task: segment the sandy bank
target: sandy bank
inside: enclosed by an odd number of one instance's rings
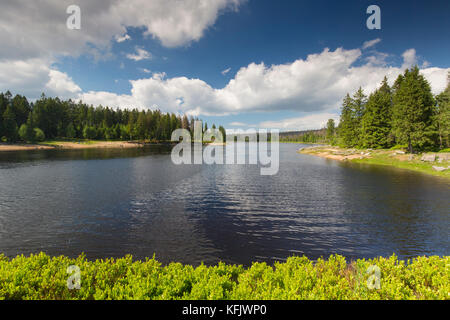
[[[0,144],[0,152],[5,151],[13,151],[34,150],[57,149],[84,149],[107,148],[136,148],[143,147],[144,144],[134,142],[118,141],[98,141],[86,143],[84,142],[68,142],[63,141],[59,142],[52,142],[40,144],[8,144],[4,143]]]

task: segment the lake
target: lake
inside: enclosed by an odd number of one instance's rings
[[[337,253],[352,259],[391,255],[395,253],[403,259],[421,255],[449,255],[450,201],[450,183],[445,179],[394,168],[344,163],[296,153],[302,144],[280,144],[280,165],[278,175],[261,177],[258,165],[175,165],[171,163],[169,147],[151,146],[141,149],[107,150],[46,150],[0,153],[0,252],[10,257],[43,251],[51,255],[77,256],[83,251],[89,259],[123,256],[130,253],[137,259],[154,256],[164,264],[173,261],[197,265],[201,263],[212,264],[222,261],[247,265],[253,261],[265,261],[269,263],[295,255],[305,255],[311,259]]]

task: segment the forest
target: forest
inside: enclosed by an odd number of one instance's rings
[[[19,141],[28,142],[42,141],[50,139],[85,139],[108,140],[143,140],[153,142],[170,141],[173,130],[180,128],[188,129],[193,132],[195,118],[170,113],[164,113],[159,110],[117,109],[100,106],[96,107],[80,102],[47,97],[43,93],[40,99],[30,103],[26,97],[18,94],[14,96],[8,91],[0,94],[0,137],[3,142],[15,142]],[[206,122],[203,129],[209,129]],[[223,126],[218,129],[225,133]],[[211,128],[216,128],[214,124]]]
[[[330,119],[327,125],[327,142],[347,148],[364,148],[383,149],[395,147],[404,147],[408,152],[435,151],[449,148],[450,112],[450,75],[449,73],[446,90],[433,97],[430,85],[419,71],[419,67],[415,66],[398,76],[392,87],[389,86],[386,76],[380,86],[367,97],[361,88],[351,96],[347,94],[343,100],[339,124],[336,128],[334,120]]]

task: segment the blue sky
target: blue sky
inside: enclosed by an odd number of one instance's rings
[[[18,0],[15,5],[1,2],[0,29],[7,30],[0,38],[7,46],[0,50],[0,73],[18,72],[16,79],[0,75],[0,91],[9,90],[26,93],[31,98],[40,92],[117,107],[159,108],[164,111],[193,114],[211,123],[221,124],[228,128],[243,127],[275,127],[284,130],[312,129],[321,126],[330,117],[337,119],[340,101],[345,93],[354,91],[360,85],[370,93],[386,74],[391,82],[405,68],[418,63],[436,93],[444,87],[449,65],[450,1],[366,1],[362,0],[328,1],[211,0],[202,6],[200,0],[187,0],[178,8],[179,2],[156,0],[147,1],[133,0],[118,5],[113,1],[96,1],[95,5],[85,1],[59,1],[35,8],[26,1]],[[63,25],[67,16],[65,9],[69,3],[79,4],[81,12],[81,30],[69,30]],[[368,30],[366,8],[373,3],[381,7],[381,30]],[[15,14],[22,14],[30,25],[19,24],[14,34],[15,21],[10,21]]]

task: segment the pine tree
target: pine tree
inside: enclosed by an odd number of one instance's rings
[[[17,124],[15,119],[15,115],[10,104],[7,108],[3,115],[4,133],[6,137],[9,142],[13,142],[17,140],[18,132]]]
[[[447,88],[440,94],[436,98],[437,102],[436,109],[436,114],[435,119],[439,137],[439,145],[441,149],[449,147],[450,123],[450,73],[449,71],[447,82]]]
[[[435,144],[437,132],[433,120],[433,116],[434,100],[429,83],[425,79],[419,72],[419,68],[416,66],[410,70],[406,70],[403,76],[398,78],[396,82],[396,90],[393,99],[393,117],[392,126],[393,132],[398,143],[407,144],[409,152],[419,151],[432,148]]]
[[[355,140],[354,145],[357,146],[361,147],[362,145],[361,137],[362,133],[362,119],[365,112],[365,107],[367,103],[367,97],[364,93],[361,87],[360,87],[353,97],[353,112],[355,131]]]
[[[4,128],[3,119],[3,115],[6,110],[8,103],[8,102],[6,98],[3,93],[0,93],[0,140],[4,135]]]
[[[226,142],[226,131],[224,127],[223,126],[219,126],[219,130],[222,134],[223,138],[223,142]]]
[[[335,123],[334,119],[329,119],[327,123],[327,125],[326,138],[329,143],[334,144],[335,142]]]
[[[389,146],[389,136],[391,129],[392,99],[391,90],[387,82],[387,78],[385,77],[380,88],[371,94],[365,107],[365,111],[363,116],[361,125],[362,129],[361,139],[363,148],[385,148]]]
[[[72,122],[70,123],[69,124],[66,129],[66,137],[72,139],[76,137],[76,132],[73,124]]]
[[[35,141],[35,137],[34,124],[32,118],[32,113],[30,112],[27,119],[26,124],[27,127],[26,132],[26,140],[31,142]]]
[[[353,100],[348,93],[344,99],[342,107],[341,112],[339,128],[338,129],[342,144],[346,147],[351,147],[355,146],[356,142],[355,136],[356,134],[356,130],[353,112],[354,107],[353,106],[354,101]]]

